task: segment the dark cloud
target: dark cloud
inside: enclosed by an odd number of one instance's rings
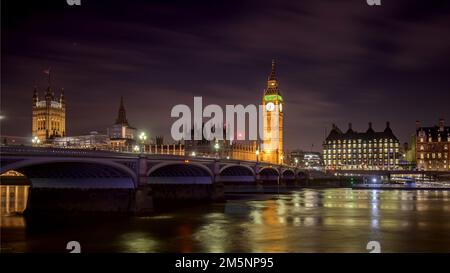
[[[1,112],[8,117],[2,121],[2,133],[9,135],[30,135],[31,121],[31,96],[34,83],[44,88],[47,82],[41,70],[51,66],[55,87],[65,87],[68,104],[68,133],[80,134],[95,130],[103,131],[114,121],[120,96],[124,95],[130,121],[137,127],[148,130],[152,135],[165,135],[168,139],[171,125],[170,110],[174,104],[192,104],[194,95],[204,96],[204,103],[227,104],[259,104],[272,57],[278,60],[280,86],[287,102],[285,133],[287,148],[319,148],[327,127],[334,122],[344,127],[351,121],[356,129],[365,130],[368,121],[372,121],[376,129],[383,129],[386,120],[390,120],[395,133],[405,142],[413,130],[416,118],[432,124],[441,116],[450,121],[449,93],[450,85],[450,34],[450,6],[448,1],[382,1],[382,7],[369,7],[364,0],[339,1],[82,1],[82,7],[70,7],[63,1],[17,1],[2,1],[2,74]]]

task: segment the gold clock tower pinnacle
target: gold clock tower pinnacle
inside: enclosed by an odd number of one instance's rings
[[[276,75],[276,64],[275,60],[272,60],[272,68],[267,81],[267,87],[264,92],[263,101],[263,134],[262,157],[262,161],[263,161],[275,164],[283,164],[284,159],[283,150],[283,106],[283,99],[278,88],[278,81]]]

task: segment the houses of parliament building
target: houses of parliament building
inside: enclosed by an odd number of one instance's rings
[[[277,164],[284,164],[283,143],[283,98],[279,89],[279,85],[276,73],[276,64],[273,59],[272,66],[262,100],[263,112],[263,138],[261,142],[229,141],[223,140],[219,141],[194,140],[170,145],[162,143],[162,138],[157,138],[155,143],[140,143],[136,129],[129,125],[123,100],[121,97],[117,120],[108,130],[106,136],[92,131],[90,135],[76,136],[66,136],[66,104],[63,89],[58,97],[55,94],[49,80],[49,85],[41,98],[36,87],[32,99],[32,134],[34,139],[38,139],[40,143],[49,146],[68,148],[104,149],[129,152],[135,150],[136,146],[140,146],[139,151],[149,153],[157,153],[193,156],[216,156],[238,160],[261,161]]]

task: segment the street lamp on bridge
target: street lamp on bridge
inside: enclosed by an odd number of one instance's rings
[[[142,148],[142,152],[145,152],[145,142],[147,139],[147,134],[146,136],[145,132],[141,132],[139,136],[139,138],[141,142]]]
[[[32,139],[33,146],[41,144],[40,143],[40,139],[36,136],[35,135]]]
[[[133,151],[137,153],[141,150],[140,149],[138,145],[136,145],[133,147]]]
[[[219,158],[220,158],[219,153],[220,146],[218,142],[216,141],[215,145],[214,143],[214,148],[216,151],[216,157]]]

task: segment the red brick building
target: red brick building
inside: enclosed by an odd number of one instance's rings
[[[444,127],[444,119],[440,119],[438,125],[431,127],[421,127],[419,122],[417,125],[416,132],[416,156],[417,168],[420,170],[446,171],[450,170],[450,162],[449,164],[450,156],[450,127]]]

